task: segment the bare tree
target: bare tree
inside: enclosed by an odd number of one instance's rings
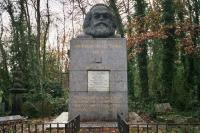
[[[7,55],[3,45],[4,44],[3,41],[3,32],[4,32],[2,20],[2,15],[1,17],[0,20],[1,18],[0,22],[1,26],[0,37],[0,55],[1,53],[0,57],[2,57],[2,60],[3,68],[6,74],[5,73],[7,79],[9,77],[8,66],[7,59]]]
[[[83,18],[83,20],[86,14],[86,9],[87,5],[83,4],[86,2],[83,0],[75,0],[77,2],[78,6],[82,13]],[[74,1],[74,0],[73,0],[73,1]]]
[[[47,10],[47,16],[46,14],[47,18],[47,21],[45,25],[45,28],[43,40],[43,82],[45,80],[46,74],[46,45],[48,34],[50,23],[50,19],[49,4],[49,0],[47,0],[46,6]]]
[[[36,0],[36,15],[37,29],[37,41],[36,39],[37,43],[36,50],[37,52],[38,60],[40,63],[40,45],[41,31],[41,21],[40,6],[40,0]]]

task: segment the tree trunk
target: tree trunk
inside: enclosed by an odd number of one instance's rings
[[[200,100],[200,79],[199,81],[200,77],[200,55],[197,53],[196,52],[192,58],[193,60],[192,59],[193,63],[193,69],[191,68],[193,70],[194,82],[195,80],[194,86],[197,86],[195,90],[195,96],[199,102]],[[199,16],[200,8],[199,10],[200,6],[200,1],[198,0],[193,0],[193,9],[194,11],[193,22],[195,25],[199,25]],[[200,46],[198,42],[199,36],[199,31],[195,29],[194,29],[192,37],[193,44],[195,49],[198,49],[199,45]]]
[[[2,56],[3,70],[4,68],[5,73],[4,77],[5,75],[4,79],[6,80],[9,80],[9,73],[8,69],[7,56],[6,52],[3,46],[2,38],[3,32],[3,25],[2,25],[0,37],[0,52]]]
[[[50,19],[49,6],[49,0],[47,0],[46,6],[47,8],[47,21],[45,27],[46,25],[45,29],[43,41],[43,81],[45,81],[46,77],[46,44],[48,33],[50,23]]]
[[[147,47],[146,43],[140,43],[142,44],[138,44],[136,47],[138,51],[137,52],[137,59],[139,70],[139,76],[141,88],[141,93],[140,95],[142,99],[144,99],[148,98],[149,94],[149,89],[148,78],[147,61]],[[139,24],[137,28],[136,27],[138,34],[145,32],[145,30],[143,20],[145,15],[146,5],[145,1],[143,0],[135,0],[135,14],[139,19]]]
[[[123,37],[125,36],[124,29],[122,22],[122,21],[118,8],[116,4],[117,2],[117,0],[109,0],[109,6],[112,8],[116,18],[116,22],[118,31],[122,38]]]
[[[162,70],[161,74],[163,93],[162,91],[162,96],[164,101],[169,102],[173,99],[171,99],[173,85],[174,71],[174,66],[175,48],[175,43],[176,45],[175,38],[175,32],[174,34],[175,29],[173,25],[175,22],[174,16],[175,12],[173,6],[173,0],[164,0],[162,1],[163,13],[163,18],[162,18],[166,27],[167,27],[165,30],[166,35],[168,35],[166,39],[163,39],[163,49],[162,66]]]
[[[37,0],[36,12],[37,16],[36,20],[37,22],[37,38],[36,42],[37,40],[36,50],[38,58],[38,62],[40,62],[40,44],[41,30],[41,22],[40,7],[40,0]]]

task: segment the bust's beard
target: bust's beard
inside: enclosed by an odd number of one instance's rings
[[[88,27],[84,29],[85,33],[94,37],[105,38],[103,37],[107,38],[105,37],[110,37],[114,36],[115,30],[111,25],[107,26],[102,24],[98,25],[91,25]]]

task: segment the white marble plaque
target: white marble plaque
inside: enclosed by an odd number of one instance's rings
[[[88,91],[109,91],[109,71],[88,71]]]

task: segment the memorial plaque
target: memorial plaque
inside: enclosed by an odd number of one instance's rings
[[[109,71],[88,71],[88,91],[109,91]]]

